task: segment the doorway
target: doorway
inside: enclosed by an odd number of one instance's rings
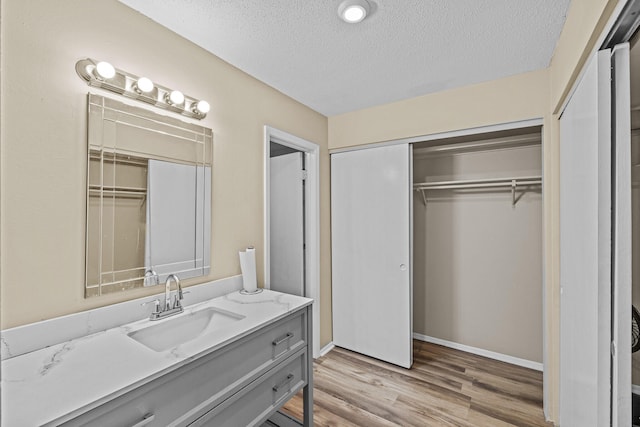
[[[264,209],[265,251],[264,266],[265,288],[287,293],[300,295],[313,299],[313,358],[320,356],[319,312],[319,267],[320,263],[319,234],[319,145],[269,126],[264,126],[264,164],[265,200]]]
[[[270,219],[269,223],[270,239],[269,243],[270,265],[270,289],[281,292],[305,297],[305,186],[306,180],[305,157],[303,152],[271,141],[270,146]]]

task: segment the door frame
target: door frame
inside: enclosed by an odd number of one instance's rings
[[[305,189],[305,267],[305,296],[314,300],[312,312],[313,338],[312,336],[313,357],[317,359],[320,355],[320,308],[319,304],[320,266],[320,225],[319,200],[320,196],[319,177],[319,145],[304,139],[267,125],[264,125],[264,132],[264,285],[265,289],[270,289],[270,151],[270,143],[274,142],[303,152],[305,156],[305,168],[307,173]]]

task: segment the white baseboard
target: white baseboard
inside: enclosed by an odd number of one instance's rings
[[[445,340],[424,335],[416,333],[413,333],[413,337],[418,340],[432,343],[459,350],[478,355],[496,360],[539,371],[543,371],[543,364],[538,362],[531,361],[499,353],[474,347]]]
[[[322,357],[324,356],[332,350],[335,346],[333,342],[331,342],[326,345],[320,350],[320,356],[318,357]]]

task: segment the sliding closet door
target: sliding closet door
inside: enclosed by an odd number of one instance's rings
[[[610,52],[606,51],[592,59],[581,81],[561,117],[560,124],[560,306],[561,313],[560,340],[560,425],[564,427],[606,426],[610,424],[610,350],[611,328],[611,131]]]
[[[410,145],[406,144],[339,153],[331,155],[332,248],[333,337],[336,345],[407,368],[412,365],[412,303],[411,260],[412,166]]]
[[[631,216],[631,140],[630,59],[629,44],[625,43],[614,47],[612,56],[613,70],[613,153],[614,157],[613,218],[613,289],[612,302],[613,340],[615,349],[612,353],[612,426],[628,426],[632,425],[631,416],[631,303],[632,299],[631,290],[631,235],[632,231]]]

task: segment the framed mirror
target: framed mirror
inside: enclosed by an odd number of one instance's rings
[[[175,274],[181,279],[208,275],[210,270],[211,225],[211,174],[213,151],[213,130],[96,95],[88,94],[88,151],[85,297],[91,297],[141,287],[163,284],[169,274]]]

